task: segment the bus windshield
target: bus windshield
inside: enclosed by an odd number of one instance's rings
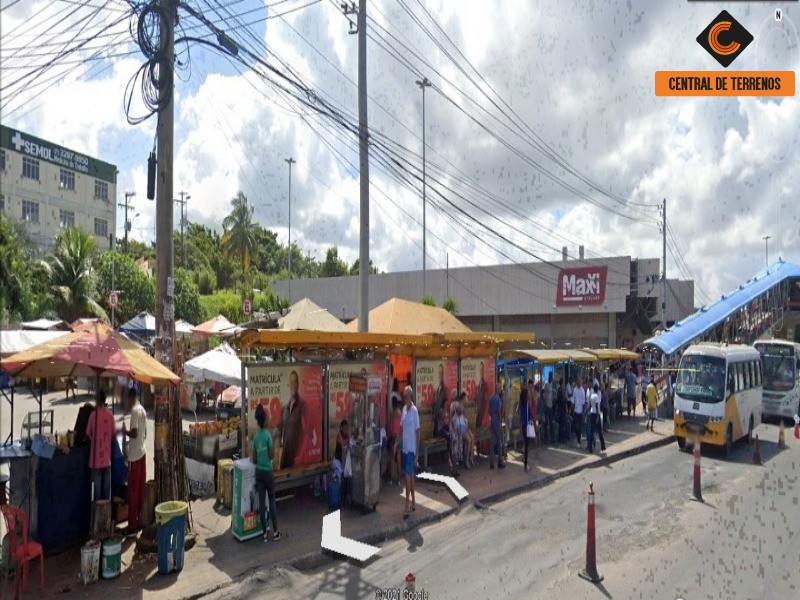
[[[763,375],[763,383],[764,389],[771,391],[786,392],[794,388],[796,380],[796,358],[788,356],[780,356],[762,355]]]
[[[724,400],[725,394],[725,383],[726,361],[722,358],[699,355],[689,355],[682,358],[677,378],[676,393],[684,399],[709,403],[715,403]]]

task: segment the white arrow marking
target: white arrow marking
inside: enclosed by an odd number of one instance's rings
[[[321,548],[343,555],[360,562],[365,562],[378,553],[380,549],[377,547],[365,544],[353,539],[343,537],[341,534],[341,523],[340,510],[336,511],[325,516],[323,520]]]
[[[459,502],[468,496],[468,492],[454,477],[446,476],[430,473],[422,473],[416,476],[419,479],[423,479],[443,483],[447,486],[457,499]]]

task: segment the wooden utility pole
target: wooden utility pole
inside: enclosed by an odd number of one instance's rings
[[[157,264],[156,351],[158,360],[172,370],[176,364],[175,357],[174,289],[173,276],[174,262],[173,237],[174,80],[174,33],[177,16],[177,2],[173,0],[159,0],[166,16],[160,24],[166,59],[159,67],[160,76],[173,83],[160,88],[157,135],[156,254]],[[181,419],[178,394],[171,385],[156,387],[155,410],[154,470],[157,502],[186,499],[188,490],[186,482]]]

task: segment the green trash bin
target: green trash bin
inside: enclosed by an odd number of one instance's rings
[[[188,510],[188,503],[180,501],[163,502],[155,507],[155,514],[157,529],[158,557],[158,570],[160,574],[168,574],[182,570],[185,537],[186,517]]]

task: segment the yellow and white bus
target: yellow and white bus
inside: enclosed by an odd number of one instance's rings
[[[763,379],[763,412],[765,417],[775,417],[785,419],[792,419],[794,415],[800,413],[800,383],[798,379],[798,359],[800,359],[800,344],[782,340],[766,340],[757,342],[753,345],[759,352],[761,356]]]
[[[698,435],[702,443],[724,447],[726,455],[730,454],[736,441],[743,437],[749,439],[755,427],[761,422],[762,410],[762,376],[760,355],[754,347],[742,345],[726,345],[703,343],[689,347],[682,356],[676,380],[674,425],[679,447],[683,448]]]

